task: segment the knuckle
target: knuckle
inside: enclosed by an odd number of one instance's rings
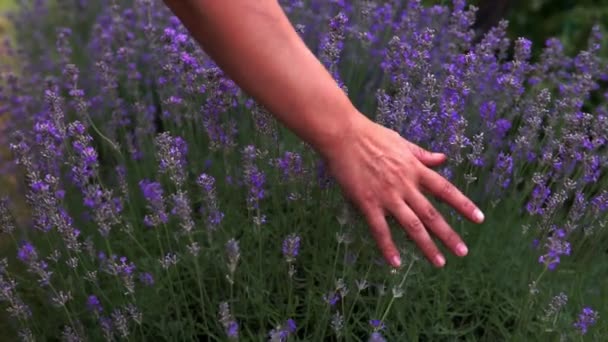
[[[439,212],[431,205],[430,205],[425,209],[424,214],[424,220],[427,222],[433,222],[437,220],[439,216]]]
[[[375,194],[371,191],[363,191],[357,196],[358,198],[359,206],[365,211],[371,211],[374,207],[374,205],[376,198]]]
[[[424,229],[424,224],[417,218],[410,220],[408,226],[411,233],[411,234],[415,235],[421,233],[425,228]]]
[[[454,191],[455,189],[454,187],[449,181],[445,180],[441,186],[440,195],[442,198],[446,198],[450,196]]]
[[[415,149],[418,156],[420,157],[424,157],[428,155],[429,154],[426,150],[421,147],[416,145]]]

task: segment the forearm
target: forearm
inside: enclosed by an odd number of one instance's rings
[[[358,112],[324,67],[305,45],[296,32],[276,0],[232,0],[228,1],[212,0],[164,0],[170,9],[178,16],[193,36],[221,68],[246,92],[267,108],[278,120],[322,154],[328,153],[334,144],[341,141],[355,123],[364,119],[363,115]]]

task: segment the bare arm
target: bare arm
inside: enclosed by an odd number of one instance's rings
[[[331,172],[341,186],[344,193],[364,214],[373,237],[388,263],[396,267],[401,264],[399,252],[393,241],[385,216],[389,214],[396,218],[429,260],[438,267],[445,265],[445,259],[431,238],[431,233],[436,236],[456,255],[463,256],[469,253],[465,244],[423,194],[423,192],[433,194],[452,206],[469,219],[481,223],[484,217],[474,204],[450,183],[429,167],[440,165],[445,159],[445,155],[429,152],[400,137],[396,132],[376,124],[357,111],[324,67],[304,44],[288,20],[276,0],[164,0],[190,31],[205,50],[228,75],[245,91],[270,110],[277,119],[312,146],[327,160]]]
[[[167,4],[180,19],[205,50],[228,75],[246,92],[267,108],[280,121],[324,156],[348,133],[349,129],[355,121],[364,119],[363,115],[356,110],[325,68],[311,52],[300,38],[276,0],[232,0],[228,1],[210,0],[165,0]]]

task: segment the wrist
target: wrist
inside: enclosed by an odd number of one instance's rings
[[[357,139],[361,138],[366,129],[372,122],[363,114],[354,108],[350,110],[341,112],[340,115],[331,116],[336,120],[327,120],[332,121],[327,127],[328,129],[313,147],[321,156],[324,160],[332,160],[333,156],[345,153],[345,148],[355,145]]]

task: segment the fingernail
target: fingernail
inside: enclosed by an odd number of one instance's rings
[[[399,255],[396,255],[391,258],[391,262],[394,267],[400,267],[401,265],[401,260]]]
[[[460,256],[464,256],[468,254],[468,250],[467,246],[463,243],[459,243],[456,247],[457,252],[459,255]]]
[[[437,255],[435,258],[435,262],[437,266],[442,267],[445,265],[445,258],[441,255]]]
[[[474,213],[473,214],[474,218],[480,223],[483,222],[483,221],[485,217],[483,213],[482,213],[480,209],[475,209]]]

